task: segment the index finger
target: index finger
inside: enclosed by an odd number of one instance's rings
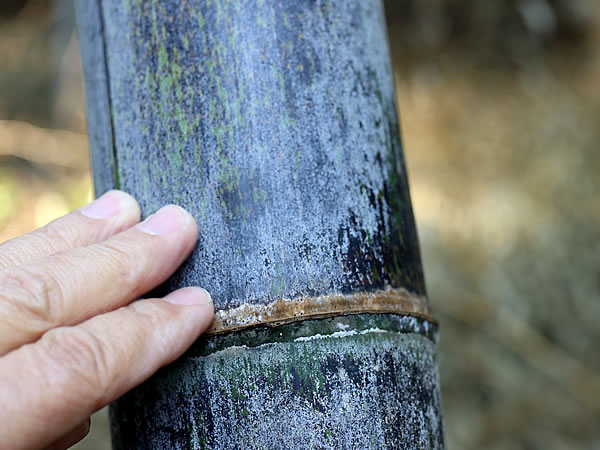
[[[113,190],[108,192],[93,202],[83,207],[55,220],[44,226],[32,232],[0,244],[0,270],[12,266],[31,263],[47,256],[105,240],[113,235],[130,227],[140,220],[140,209],[135,199],[125,192]]]

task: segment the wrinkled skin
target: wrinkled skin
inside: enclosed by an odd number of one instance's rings
[[[52,222],[43,228],[0,245],[0,411],[0,448],[66,448],[82,439],[88,433],[90,414],[119,397],[183,353],[209,325],[213,316],[213,305],[209,294],[201,288],[182,288],[164,297],[134,301],[165,280],[189,255],[197,240],[197,226],[191,215],[179,207],[166,206],[140,224],[140,207],[131,196],[119,191],[111,191],[92,203]]]

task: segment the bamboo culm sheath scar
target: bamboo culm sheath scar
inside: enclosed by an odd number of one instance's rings
[[[190,284],[205,287],[213,296],[217,315],[210,329],[184,356],[111,405],[111,436],[115,449],[166,448],[336,449],[351,448],[444,449],[436,350],[437,326],[428,305],[402,152],[383,8],[379,0],[79,0],[76,4],[87,99],[89,133],[96,195],[117,187],[137,197],[145,217],[166,203],[180,204],[197,219],[200,238],[192,255],[170,280],[150,295],[160,295]]]

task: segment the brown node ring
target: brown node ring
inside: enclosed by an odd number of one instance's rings
[[[432,316],[426,297],[414,294],[403,288],[387,288],[383,290],[358,292],[349,294],[341,294],[337,293],[314,297],[303,296],[292,299],[278,299],[268,304],[243,304],[235,308],[216,311],[214,319],[206,334],[211,335],[221,334],[254,326],[278,326],[309,319],[318,319],[343,315],[373,313],[385,313],[414,316],[425,319],[436,324],[438,323]]]

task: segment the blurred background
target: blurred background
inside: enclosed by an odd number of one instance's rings
[[[439,352],[447,445],[451,449],[600,449],[600,188],[600,2],[591,0],[391,0],[386,4],[406,159],[430,300],[441,325]],[[2,0],[0,7],[0,242],[21,235],[91,200],[92,193],[86,132],[83,83],[71,2],[67,0]],[[106,411],[94,415],[92,432],[78,447],[88,449],[109,449]]]

